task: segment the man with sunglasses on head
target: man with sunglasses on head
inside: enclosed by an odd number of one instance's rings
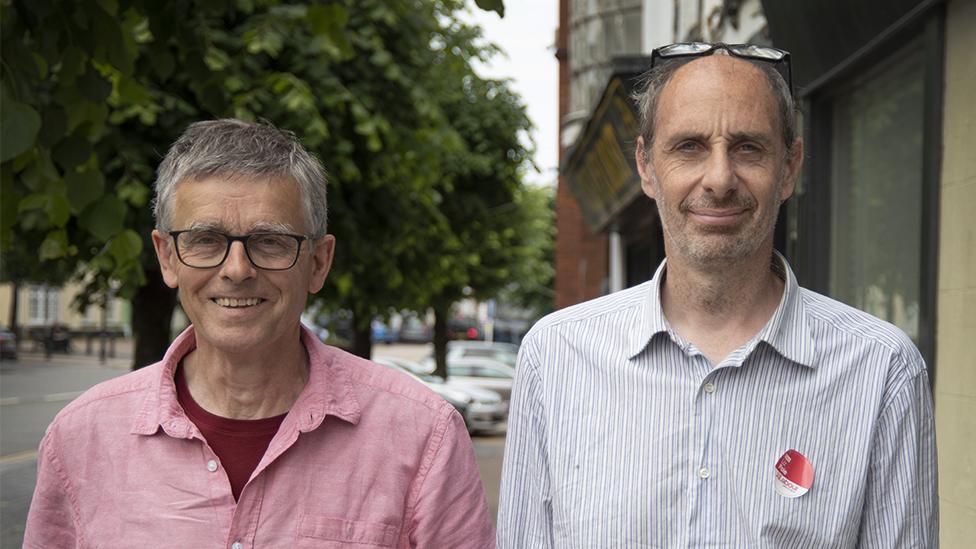
[[[536,324],[522,342],[509,422],[498,521],[499,547],[885,547],[937,547],[936,453],[929,384],[921,355],[905,334],[890,324],[799,286],[789,264],[772,246],[778,207],[791,196],[803,159],[803,141],[797,137],[788,53],[759,45],[673,44],[657,49],[635,97],[642,124],[636,142],[636,162],[644,192],[656,202],[664,233],[666,258],[648,283],[556,312]]]
[[[324,170],[291,133],[263,124],[221,120],[195,123],[173,144],[160,166],[156,185],[154,246],[166,284],[179,290],[180,304],[193,324],[175,339],[161,362],[96,386],[67,406],[51,424],[40,446],[37,485],[27,523],[24,547],[222,547],[232,549],[275,547],[494,547],[494,534],[471,443],[462,419],[452,406],[406,376],[325,345],[299,323],[308,294],[321,290],[332,263],[335,239],[326,232],[326,183]]]

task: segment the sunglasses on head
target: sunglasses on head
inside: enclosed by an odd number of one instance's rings
[[[688,42],[668,45],[653,49],[651,59],[651,69],[660,61],[688,57],[702,57],[711,55],[717,51],[724,51],[733,56],[745,59],[771,63],[785,79],[792,94],[793,86],[789,52],[772,47],[749,44],[736,44]]]

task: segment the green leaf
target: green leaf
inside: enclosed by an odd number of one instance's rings
[[[208,83],[201,87],[198,92],[198,98],[202,107],[214,115],[218,115],[224,111],[226,107],[226,98],[222,87],[214,83]]]
[[[50,166],[48,161],[39,160],[28,165],[28,167],[21,172],[21,181],[32,191],[43,192],[48,186],[50,182],[58,179],[57,170]]]
[[[134,78],[122,76],[119,80],[118,85],[118,95],[122,103],[127,104],[142,104],[150,101],[150,96],[146,89],[138,82]]]
[[[161,81],[165,81],[173,74],[175,67],[175,59],[168,51],[162,51],[151,57],[149,61],[152,65],[154,70],[159,77]]]
[[[67,128],[67,123],[64,110],[59,105],[49,105],[42,111],[42,123],[38,137],[38,142],[42,147],[49,148],[65,137],[65,133]]]
[[[97,0],[97,2],[104,11],[108,14],[115,17],[118,13],[118,0]]]
[[[107,241],[123,229],[126,210],[125,204],[114,195],[105,195],[97,202],[86,209],[79,218],[78,222],[81,227],[86,229],[97,238],[102,241]]]
[[[71,211],[71,206],[67,199],[64,195],[49,193],[47,196],[48,200],[45,209],[51,224],[57,227],[64,227],[70,217]]]
[[[42,243],[39,250],[39,259],[43,261],[60,258],[67,254],[69,246],[68,247],[67,233],[63,230],[56,230],[48,233],[45,239]]]
[[[61,59],[61,67],[58,76],[61,82],[66,84],[71,82],[84,71],[87,57],[81,49],[82,48],[73,47],[67,49]]]
[[[122,74],[129,75],[133,72],[135,58],[138,53],[138,48],[133,39],[126,41],[123,31],[129,29],[124,29],[119,18],[114,17],[101,10],[91,10],[93,30],[100,36],[99,41],[104,47],[102,59],[106,60]]]
[[[0,97],[0,138],[0,162],[5,162],[25,152],[33,146],[41,125],[41,117],[32,107],[16,100],[6,92],[6,86],[3,85]]]
[[[67,193],[67,197],[73,212],[77,214],[82,212],[87,206],[101,197],[104,191],[104,178],[101,172],[94,170],[87,170],[83,172],[72,172],[66,177]]]
[[[138,258],[143,248],[143,243],[139,234],[131,229],[125,229],[113,238],[108,246],[108,251],[116,261],[116,264],[120,265],[131,261]]]
[[[82,77],[77,80],[76,84],[83,97],[94,103],[102,103],[108,97],[112,90],[112,84],[108,81],[92,67],[90,65]]]
[[[494,11],[498,13],[499,17],[504,17],[504,5],[503,0],[475,0],[476,5],[483,10],[488,11]]]
[[[22,198],[19,203],[17,209],[17,213],[23,213],[32,210],[44,209],[47,203],[47,195],[43,193],[35,193]]]
[[[0,183],[0,226],[4,231],[8,230],[16,224],[19,201],[15,192],[12,178],[4,177]],[[4,166],[4,172],[6,173],[8,168]]]
[[[116,193],[119,198],[137,208],[145,207],[148,202],[150,193],[149,187],[136,179],[129,179],[124,181],[117,186]]]
[[[33,52],[31,55],[34,62],[37,68],[38,73],[41,79],[47,78],[48,70],[48,64],[44,57],[37,52]]]
[[[335,4],[311,6],[307,9],[306,21],[314,34],[324,38],[339,50],[342,58],[347,58],[352,55],[352,48],[345,29],[350,15],[342,6]]]
[[[78,103],[67,102],[68,105],[72,105],[72,109],[68,113],[67,126],[69,131],[74,131],[81,126],[85,124],[90,124],[90,134],[97,134],[104,124],[108,114],[108,106],[104,103],[94,103],[82,100]]]
[[[75,167],[88,161],[92,153],[92,148],[87,139],[78,134],[82,132],[75,132],[74,134],[64,139],[55,146],[52,152],[54,159],[65,171],[69,171]]]

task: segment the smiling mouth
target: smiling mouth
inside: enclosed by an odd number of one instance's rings
[[[692,213],[698,216],[719,218],[726,217],[733,217],[743,213],[747,210],[743,209],[715,210],[705,209],[699,210],[691,210]]]
[[[254,306],[262,303],[265,299],[257,298],[229,298],[221,297],[219,298],[213,298],[210,300],[222,307],[233,308],[241,308]]]

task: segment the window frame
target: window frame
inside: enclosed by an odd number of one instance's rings
[[[842,63],[846,68],[813,89],[803,90],[802,102],[805,114],[803,128],[806,161],[796,199],[789,212],[790,221],[795,221],[796,233],[791,235],[791,260],[801,284],[815,291],[830,295],[832,216],[823,213],[832,211],[833,126],[832,121],[834,102],[843,94],[849,91],[852,85],[875,66],[885,63],[900,50],[902,45],[920,38],[924,68],[923,100],[921,217],[919,289],[919,324],[917,345],[929,368],[929,375],[934,386],[939,239],[939,204],[941,188],[942,108],[944,89],[944,6],[938,5],[858,51]]]

